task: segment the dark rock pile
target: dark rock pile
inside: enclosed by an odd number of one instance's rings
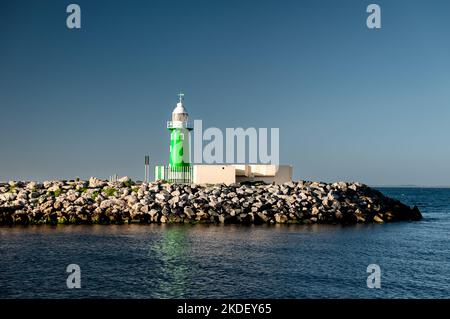
[[[6,225],[21,224],[86,224],[163,223],[242,223],[247,224],[270,223],[334,224],[379,223],[404,220],[419,220],[423,217],[417,207],[411,208],[397,200],[385,196],[378,191],[363,184],[339,182],[332,184],[306,181],[292,182],[281,185],[250,184],[218,185],[207,186],[172,184],[161,182],[145,184],[136,184],[126,177],[116,182],[109,182],[92,178],[88,181],[47,181],[43,183],[27,182],[10,182],[6,184],[0,184],[0,224]]]

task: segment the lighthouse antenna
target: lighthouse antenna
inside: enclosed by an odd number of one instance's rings
[[[179,97],[179,102],[182,103],[183,101],[184,95],[185,94],[180,92],[178,95]]]

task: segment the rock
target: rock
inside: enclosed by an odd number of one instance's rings
[[[38,198],[40,195],[38,192],[31,192],[29,195],[30,199]]]
[[[273,216],[275,217],[275,221],[278,223],[286,223],[288,219],[284,214],[277,213]]]
[[[340,197],[338,192],[334,191],[330,191],[327,196],[328,201],[334,201],[339,199],[339,197]]]
[[[120,177],[122,178],[118,179],[118,181],[123,183],[127,183],[131,181],[131,180],[132,179],[127,176],[123,176],[125,177]]]
[[[152,219],[158,214],[158,211],[154,209],[151,209],[149,213],[149,215],[150,215]]]
[[[94,177],[91,177],[89,180],[89,187],[92,188],[101,188],[107,185],[107,182],[98,179]]]
[[[61,209],[63,206],[61,201],[56,201],[53,205],[54,209],[57,210],[61,210]]]
[[[218,218],[219,218],[219,222],[223,224],[226,222],[226,216],[222,214],[220,214]]]
[[[374,222],[379,223],[384,223],[383,219],[382,219],[377,215],[376,214],[373,218]]]
[[[299,198],[300,196],[301,201],[305,201],[309,198],[308,197],[304,192],[300,192],[302,193],[299,193]]]
[[[137,197],[136,197],[132,195],[127,195],[125,198],[125,199],[130,207],[131,206],[132,206],[138,202],[138,201]]]
[[[72,202],[76,201],[78,199],[78,195],[75,193],[71,193],[67,195],[66,198],[68,200]]]
[[[313,207],[311,212],[311,216],[312,214],[313,216],[318,214],[319,213],[319,209],[317,207]]]
[[[364,217],[360,216],[356,216],[358,224],[359,223],[365,223],[366,219]]]
[[[283,186],[289,188],[294,188],[295,186],[295,185],[292,181],[290,182],[284,183]]]
[[[174,190],[176,191],[171,192],[171,196],[173,197],[177,197],[181,195],[180,191],[178,190]]]
[[[80,197],[78,198],[73,201],[75,205],[77,205],[82,206],[86,204],[86,200],[82,197]]]
[[[200,221],[205,220],[209,218],[209,215],[205,212],[201,210],[202,211],[200,211],[196,213],[196,218],[194,218],[198,221]]]
[[[26,189],[32,191],[36,189],[37,185],[37,183],[33,181],[32,181],[28,183],[26,187]]]
[[[184,212],[189,219],[192,219],[195,215],[195,214],[191,207],[184,207]]]
[[[16,199],[21,200],[27,200],[28,198],[28,196],[26,192],[20,191],[17,195]]]
[[[174,198],[173,196],[171,200],[170,198],[170,200],[172,204],[176,204],[179,203],[180,199],[179,196],[174,196]]]
[[[60,185],[58,184],[51,184],[53,185],[49,187],[48,190],[48,191],[53,192],[57,192],[61,191]]]
[[[159,193],[155,195],[155,198],[159,200],[160,201],[165,201],[169,199],[171,197],[166,194],[160,193]]]
[[[113,206],[113,201],[111,200],[105,200],[101,202],[100,207],[101,209],[105,209],[110,207]]]
[[[7,193],[1,194],[0,200],[7,202],[15,200],[17,196],[17,194],[9,192]]]
[[[51,186],[52,182],[50,181],[45,181],[43,182],[43,186],[46,190],[47,189]]]
[[[262,222],[266,223],[271,219],[266,215],[268,214],[264,211],[265,212],[259,212],[258,211],[257,216],[260,218]]]

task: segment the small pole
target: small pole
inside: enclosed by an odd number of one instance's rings
[[[145,168],[145,172],[144,181],[146,183],[148,183],[149,178],[148,174],[149,176],[149,156],[147,155],[145,155],[144,164]]]

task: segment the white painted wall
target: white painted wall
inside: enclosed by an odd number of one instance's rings
[[[235,168],[230,165],[194,165],[193,174],[193,182],[196,184],[226,184],[228,185],[236,182],[236,177]]]

